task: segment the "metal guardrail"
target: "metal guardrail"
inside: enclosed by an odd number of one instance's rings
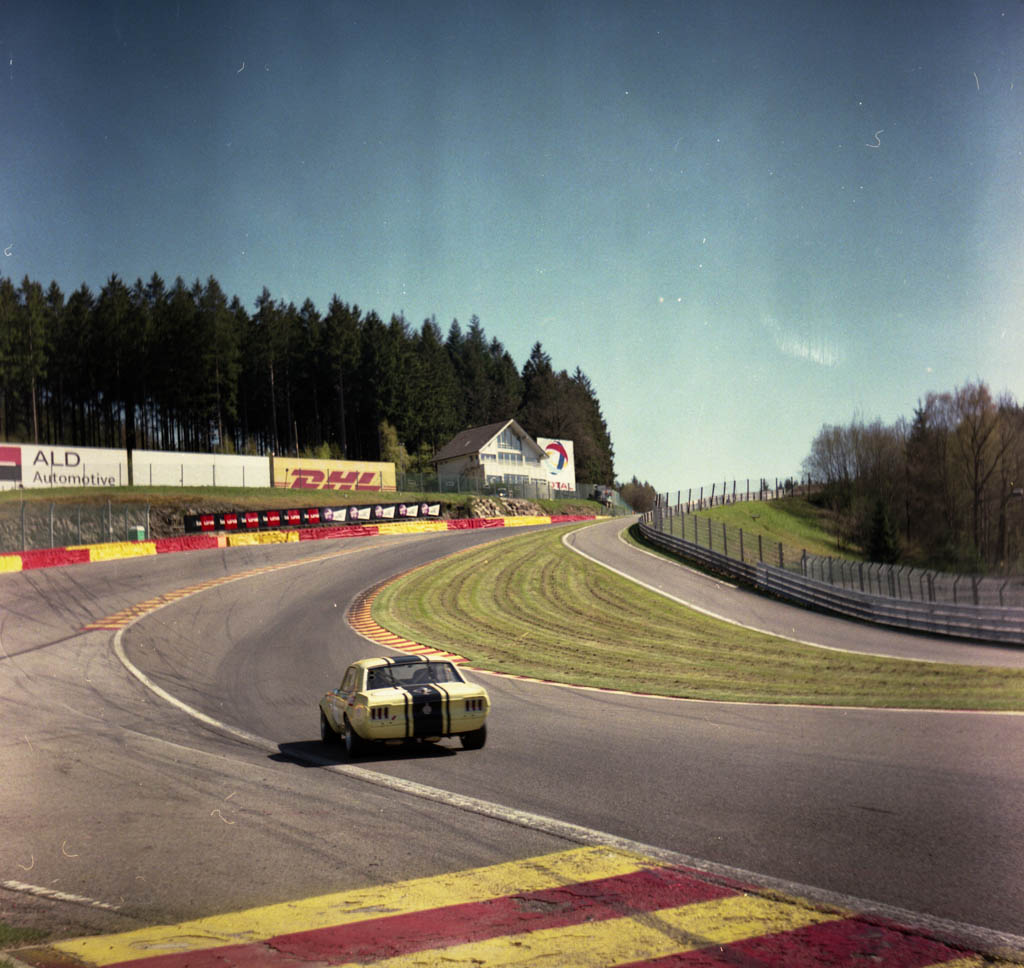
[[[959,574],[919,568],[908,565],[858,561],[841,557],[810,554],[801,547],[776,541],[694,512],[683,506],[663,506],[654,507],[647,519],[654,528],[741,561],[763,561],[837,587],[901,600],[1002,607],[1024,607],[1024,577]]]
[[[896,628],[954,637],[1019,645],[1024,645],[1024,607],[1001,607],[961,603],[902,600],[834,586],[762,560],[742,561],[660,530],[652,525],[648,514],[640,523],[641,534],[651,542],[717,572],[737,578],[762,591],[802,606],[868,622]]]

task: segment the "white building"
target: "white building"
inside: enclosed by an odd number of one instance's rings
[[[467,479],[481,485],[494,484],[514,485],[521,484],[546,485],[555,489],[553,481],[564,473],[567,468],[556,469],[551,452],[529,436],[514,419],[466,430],[459,433],[432,457],[441,489],[456,488],[460,479]],[[571,442],[563,442],[569,445],[567,449],[570,461],[572,452]],[[564,466],[565,458],[560,455],[560,460]]]

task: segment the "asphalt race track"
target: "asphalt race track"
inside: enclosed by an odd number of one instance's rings
[[[495,536],[493,532],[455,532],[198,552],[0,576],[0,768],[5,836],[0,844],[0,879],[71,896],[96,930],[188,918],[560,851],[575,846],[559,836],[320,769],[316,700],[352,660],[377,651],[346,625],[345,610],[356,594],[379,579]],[[360,762],[370,770],[740,869],[1014,935],[1024,935],[1024,716],[751,706],[644,699],[481,675],[494,701],[487,748],[471,753],[451,744],[426,752],[388,751]],[[576,547],[721,615],[735,608],[759,628],[797,620],[793,611],[624,546],[617,536],[621,521],[577,531]],[[837,646],[924,657],[1021,664],[1018,652],[911,637],[801,613],[800,638]],[[142,618],[120,635],[126,656],[169,694],[220,722],[271,741],[271,751],[246,743],[160,699],[129,674],[111,648],[115,632],[82,627],[176,588],[197,591]]]

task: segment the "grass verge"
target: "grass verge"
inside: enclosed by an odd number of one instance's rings
[[[705,700],[942,709],[1024,710],[1024,670],[931,663],[848,654],[800,644],[717,621],[657,595],[576,555],[561,544],[564,527],[499,540],[415,571],[386,587],[373,603],[374,620],[394,632],[424,644],[457,652],[481,668],[575,684]]]
[[[19,927],[0,921],[0,951],[8,949],[36,943],[41,941],[48,937],[48,933],[39,929]],[[0,955],[0,965],[11,964]]]

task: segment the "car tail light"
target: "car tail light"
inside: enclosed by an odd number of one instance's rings
[[[370,711],[370,716],[371,720],[386,720],[389,718],[388,713],[389,712],[388,707],[373,707]]]
[[[466,708],[467,712],[480,712],[484,711],[484,702],[483,698],[472,698],[466,700]]]

